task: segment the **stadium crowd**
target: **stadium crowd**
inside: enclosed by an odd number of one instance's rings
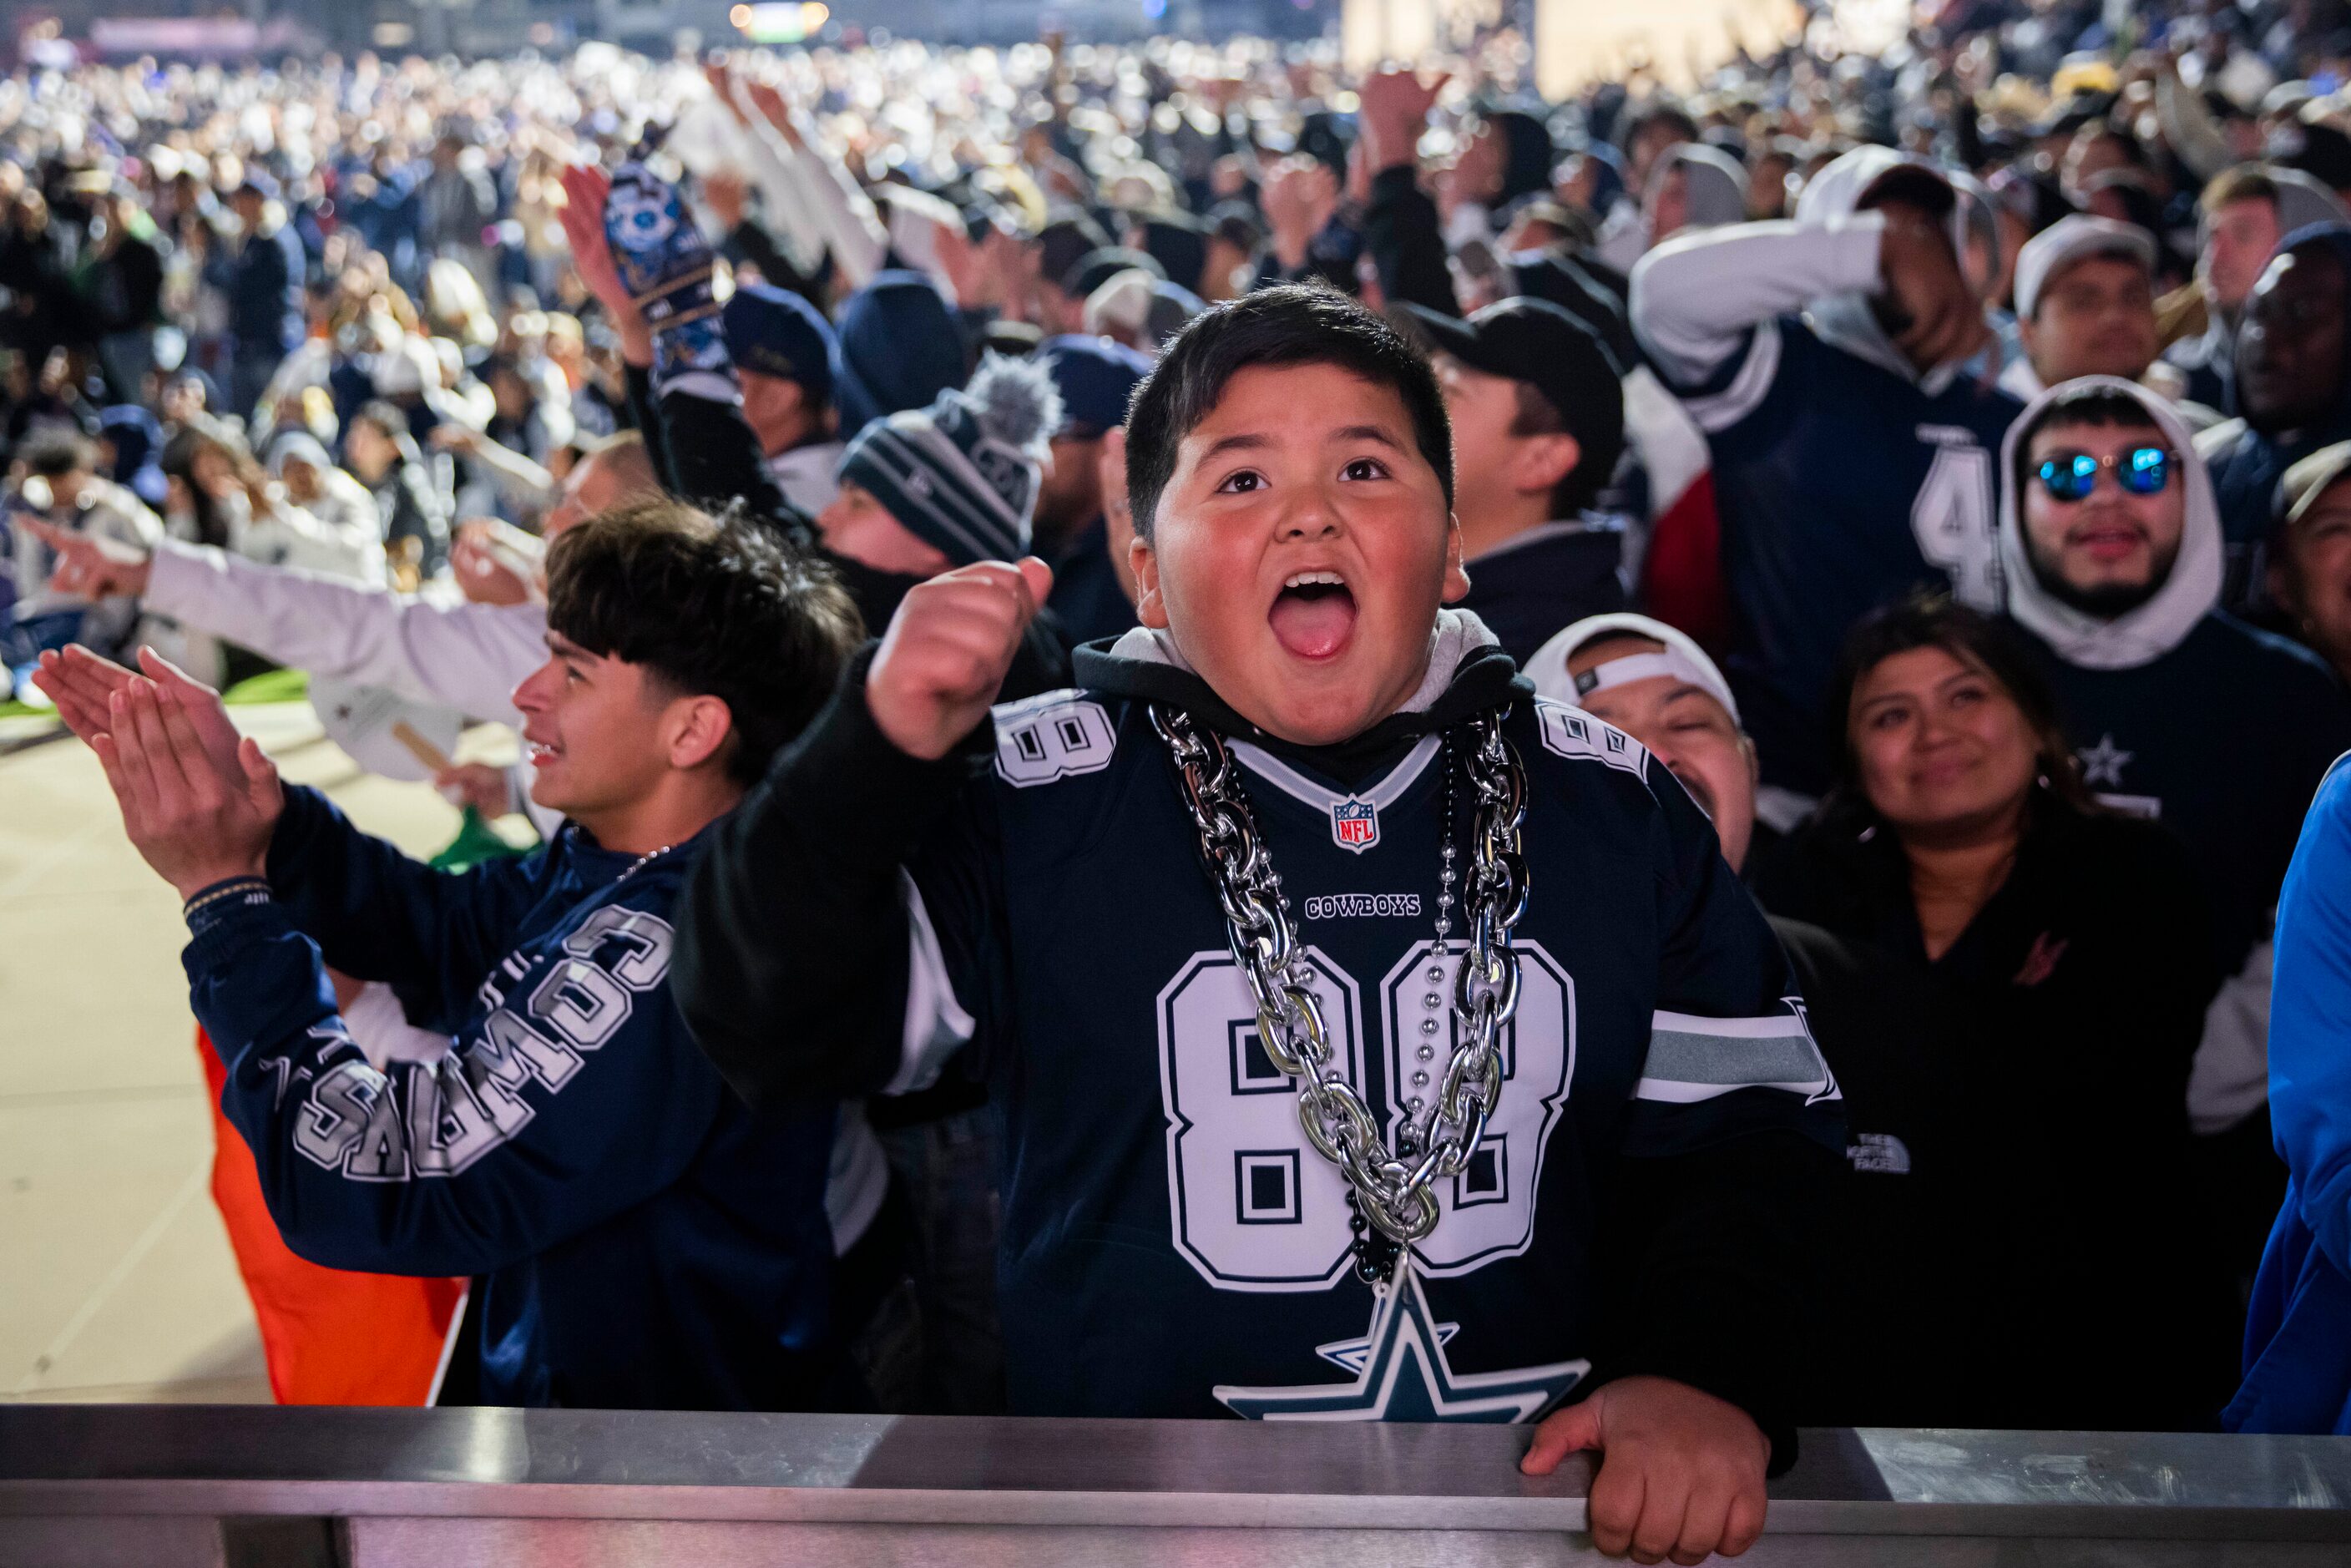
[[[217,1048],[225,1135],[248,1145],[270,1219],[298,1256],[340,1270],[473,1281],[439,1397],[619,1406],[1294,1414],[1361,1385],[1411,1333],[1429,1403],[1312,1407],[1550,1413],[1530,1468],[1594,1447],[1595,1530],[1646,1562],[1740,1550],[1797,1423],[2061,1428],[2351,1430],[2351,1094],[2340,866],[2351,786],[2351,17],[2339,5],[1953,3],[1875,56],[1821,11],[1802,37],[1667,89],[1645,68],[1547,104],[1507,30],[1364,78],[1334,48],[1221,44],[933,48],[904,40],[651,62],[597,44],[562,59],[91,67],[0,82],[0,645],[16,692],[96,746],[149,862],[188,898],[196,1014]],[[459,873],[427,871],[356,832],[321,797],[278,783],[212,691],[276,664],[363,692],[427,729],[498,719],[528,746],[513,772],[436,763],[435,781],[486,817],[526,813],[542,849]],[[1517,906],[1528,977],[1462,978],[1451,1036],[1490,1049],[1407,1101],[1405,1022],[1432,911],[1440,951],[1507,949]],[[1186,998],[1232,1008],[1230,1050],[1186,1055]],[[1354,1386],[1261,1348],[1284,1312]],[[1413,1234],[1408,1166],[1443,1155],[1436,1231]],[[1229,936],[1228,998],[1170,975]]]

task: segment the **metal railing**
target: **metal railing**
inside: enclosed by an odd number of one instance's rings
[[[1517,1474],[1525,1427],[1047,1420],[491,1409],[401,1410],[232,1406],[0,1406],[0,1564],[392,1568],[508,1564],[959,1564],[1036,1568],[1103,1564],[1515,1564],[1598,1561],[1583,1527],[1589,1469],[1578,1459],[1541,1480]],[[1805,1432],[1797,1466],[1774,1484],[1768,1531],[1746,1561],[1820,1568],[1997,1568],[2071,1564],[2286,1568],[2351,1563],[2351,1439],[1823,1428]]]

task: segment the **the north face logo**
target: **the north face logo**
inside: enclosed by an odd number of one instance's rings
[[[1370,802],[1353,800],[1333,802],[1332,807],[1333,840],[1342,847],[1359,853],[1375,844],[1378,839],[1379,830],[1375,806]]]

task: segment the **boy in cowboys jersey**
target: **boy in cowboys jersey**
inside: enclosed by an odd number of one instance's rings
[[[1590,1515],[1604,1549],[1691,1563],[1755,1539],[1802,1325],[1813,1213],[1842,1145],[1829,1075],[1805,1031],[1784,956],[1687,794],[1629,738],[1573,710],[1538,703],[1476,619],[1441,605],[1464,592],[1443,400],[1426,362],[1376,317],[1328,290],[1275,287],[1206,315],[1181,334],[1134,405],[1129,451],[1141,626],[1106,651],[1081,651],[1077,690],[988,708],[1050,575],[1040,561],[977,564],[916,587],[830,706],[724,828],[691,884],[680,938],[679,998],[705,1049],[747,1098],[920,1086],[944,1069],[985,1074],[1006,1121],[1001,1296],[1012,1408],[1031,1414],[1544,1422],[1524,1467],[1541,1474],[1573,1448],[1603,1450]]]

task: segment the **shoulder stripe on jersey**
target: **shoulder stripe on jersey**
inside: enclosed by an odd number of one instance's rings
[[[1760,408],[1774,382],[1782,355],[1782,340],[1777,321],[1766,321],[1755,327],[1746,357],[1729,386],[1717,394],[1684,399],[1684,406],[1695,423],[1706,433],[1716,434],[1729,428]]]
[[[1764,1087],[1816,1096],[1830,1089],[1832,1076],[1801,1018],[1792,1013],[1763,1018],[1713,1019],[1661,1010],[1654,1014],[1649,1050],[1635,1098],[1673,1103],[1696,1103],[1744,1088]]]
[[[1374,788],[1352,793],[1335,791],[1317,782],[1258,747],[1245,742],[1231,742],[1231,749],[1243,765],[1272,785],[1319,811],[1328,811],[1334,804],[1359,800],[1384,810],[1399,800],[1439,752],[1443,738],[1437,735],[1426,736]]]

